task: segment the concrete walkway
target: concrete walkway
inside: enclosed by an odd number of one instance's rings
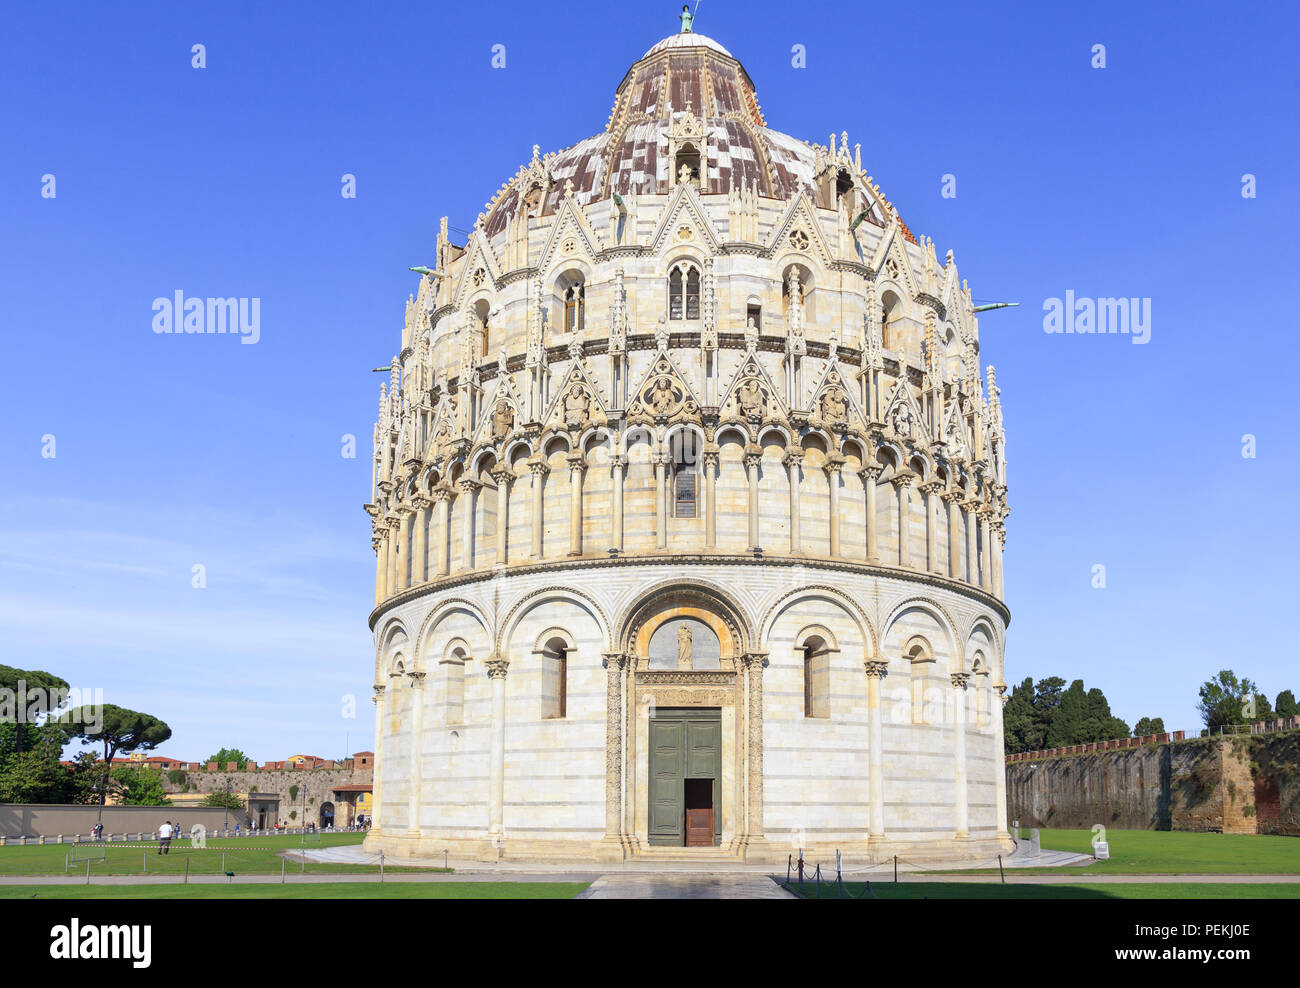
[[[620,863],[596,865],[591,874],[707,875],[728,874],[769,875],[786,870],[782,866],[739,862],[646,860],[634,858]],[[441,868],[445,863],[459,874],[488,874],[509,876],[519,873],[571,873],[591,867],[570,863],[508,862],[488,862],[437,856],[432,858],[386,858],[388,866]],[[1002,864],[1007,869],[1075,866],[1092,862],[1090,854],[1045,850],[1033,857],[1028,852],[1028,844],[1022,842],[1012,854],[1003,857]],[[286,854],[293,862],[304,856],[309,862],[379,866],[379,854],[366,852],[360,844],[312,849],[296,849]],[[994,857],[961,863],[899,859],[898,875],[939,869],[950,871],[998,868],[998,859]],[[893,860],[882,863],[856,862],[847,856],[842,860],[845,878],[874,878],[895,873]],[[823,875],[834,872],[834,856],[821,861]],[[805,861],[805,873],[811,875],[819,861],[810,858]]]
[[[576,898],[607,899],[795,899],[794,895],[781,888],[772,877],[757,875],[702,875],[698,876],[642,875],[621,874],[599,878]]]
[[[593,886],[579,898],[787,898],[787,893],[776,884],[785,876],[735,873],[661,874],[606,874],[575,871],[555,871],[543,873],[532,872],[457,874],[405,873],[387,872],[384,883],[553,882],[590,882]],[[1199,874],[1013,875],[1007,875],[1006,884],[1040,885],[1125,884],[1300,884],[1300,874]],[[180,876],[97,876],[88,884],[105,886],[178,885],[184,882]],[[899,872],[900,883],[999,883],[996,875],[937,875]],[[375,883],[378,876],[353,874],[302,874],[285,876],[284,884]],[[86,886],[85,878],[43,876],[0,876],[0,885],[25,886]],[[231,884],[281,884],[280,875],[236,875]],[[189,885],[227,885],[228,878],[218,875],[190,875]],[[847,880],[856,881],[861,877],[845,875]],[[886,884],[891,879],[875,879]]]

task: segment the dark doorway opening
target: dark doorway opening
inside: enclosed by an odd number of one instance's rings
[[[721,713],[720,708],[657,708],[650,722],[649,783],[649,844],[661,846],[715,846],[720,843]],[[693,840],[688,840],[688,831],[692,826],[697,831]]]
[[[685,845],[689,847],[704,846],[712,846],[714,842],[714,816],[713,793],[715,782],[710,778],[693,778],[684,780],[685,826]]]

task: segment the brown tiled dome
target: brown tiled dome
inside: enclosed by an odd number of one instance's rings
[[[669,129],[689,114],[698,118],[708,133],[708,159],[700,190],[706,194],[726,194],[732,187],[753,185],[761,198],[786,199],[801,186],[814,193],[815,149],[808,143],[767,127],[758,102],[755,86],[741,63],[716,41],[699,34],[683,32],[660,41],[631,66],[616,90],[615,102],[605,131],[533,163],[544,166],[551,182],[537,213],[552,214],[569,180],[578,201],[584,205],[616,193],[666,194],[670,189],[667,155]],[[489,237],[505,229],[508,219],[518,210],[523,182],[513,181],[490,207],[486,228]]]

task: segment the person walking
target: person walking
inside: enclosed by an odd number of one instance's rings
[[[159,838],[159,854],[169,854],[170,844],[173,832],[172,823],[168,820],[161,825],[158,832]]]

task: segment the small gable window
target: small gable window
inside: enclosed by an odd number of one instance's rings
[[[682,262],[672,268],[669,278],[669,320],[698,320],[700,316],[700,272],[693,264]]]
[[[579,332],[584,328],[585,316],[585,286],[581,281],[567,288],[565,295],[564,318],[564,332]]]

